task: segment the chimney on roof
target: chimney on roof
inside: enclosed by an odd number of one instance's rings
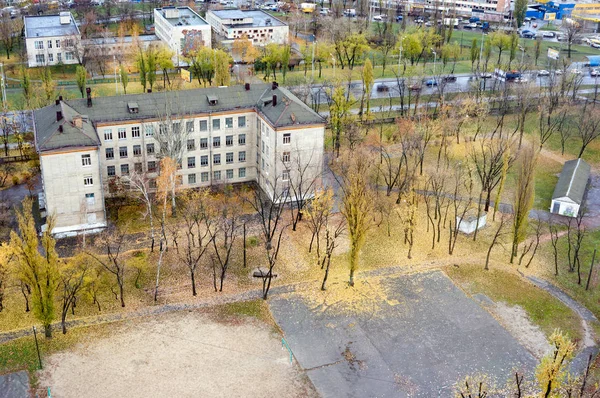
[[[63,118],[62,112],[61,111],[57,111],[56,114],[56,121],[58,122],[62,120]]]
[[[273,107],[277,106],[277,95],[274,94],[272,97],[272,101]]]
[[[245,90],[248,91],[250,90],[250,83],[245,83]]]
[[[55,101],[55,105],[60,105],[60,99],[56,99]]]
[[[58,97],[59,101],[63,101],[63,96],[61,95]]]
[[[272,83],[272,90],[274,90],[278,88],[278,83],[274,81]]]
[[[88,88],[85,89],[85,93],[87,94],[88,98],[88,108],[91,108],[92,106],[92,89],[88,87]]]
[[[63,131],[63,125],[59,125],[59,129],[58,129],[61,134]]]
[[[147,93],[152,93],[152,89],[147,89]]]
[[[59,20],[61,25],[67,25],[71,23],[71,16],[70,12],[60,12],[59,16]]]

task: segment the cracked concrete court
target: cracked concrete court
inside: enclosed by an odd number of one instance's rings
[[[322,397],[449,397],[455,382],[468,374],[485,372],[504,382],[516,368],[525,372],[533,372],[536,362],[534,357],[524,348],[486,311],[454,285],[452,281],[442,271],[383,277],[380,283],[387,293],[387,300],[372,300],[377,309],[351,315],[336,313],[308,303],[295,293],[288,295],[272,295],[271,309],[301,367],[305,370]]]

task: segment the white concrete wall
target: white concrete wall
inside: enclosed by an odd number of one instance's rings
[[[72,39],[73,43],[73,46],[79,45],[80,37],[78,36],[68,38],[60,36],[55,36],[53,37],[43,37],[27,38],[25,41],[28,60],[28,67],[38,67],[48,65],[56,65],[60,63],[65,64],[77,64],[78,62],[75,48],[67,47],[67,40]],[[36,55],[44,55],[44,62],[38,62]],[[39,49],[35,48],[38,41],[43,42],[43,48]],[[67,59],[67,53],[71,53],[71,59]],[[52,42],[52,46],[50,49],[48,43]],[[57,48],[57,42],[58,41],[59,45]]]
[[[469,221],[465,219],[461,220],[460,217],[456,217],[456,224],[458,224],[459,231],[466,234],[471,234],[477,229],[481,229],[486,225],[487,221],[487,214],[482,214],[479,219],[479,225],[475,217]]]
[[[40,160],[46,203],[47,215],[56,215],[56,229],[75,225],[105,223],[104,203],[102,182],[99,171],[98,149],[89,149],[55,153],[41,153]],[[82,166],[82,158],[84,154],[89,154],[91,159],[91,166]],[[84,185],[84,179],[88,176],[92,178],[93,184],[89,186]],[[86,194],[94,194],[93,204],[86,201]]]
[[[553,200],[552,199],[550,210],[551,213],[572,217],[576,217],[579,212],[580,206],[567,198],[558,198]],[[554,211],[555,204],[559,205],[558,212]]]
[[[167,20],[163,16],[157,9],[154,10],[155,26],[155,35],[161,40],[175,53],[174,61],[180,63],[182,59],[182,54],[181,41],[185,36],[184,31],[198,30],[202,32],[203,45],[206,47],[211,48],[211,38],[212,30],[210,24],[200,25],[174,26]]]

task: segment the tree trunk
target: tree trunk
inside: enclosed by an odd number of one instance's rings
[[[191,277],[191,281],[192,287],[193,296],[196,296],[197,294],[196,290],[195,277],[195,272],[193,271],[190,272]]]
[[[44,329],[45,337],[47,338],[51,338],[52,336],[52,325],[50,324],[46,324],[45,326],[44,324]]]
[[[120,297],[121,307],[125,308],[124,295],[124,282],[122,281],[119,282]]]

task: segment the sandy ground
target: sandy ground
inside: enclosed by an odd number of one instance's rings
[[[218,323],[206,315],[196,312],[189,312],[160,316],[148,321],[129,323],[118,326],[111,336],[76,347],[71,351],[53,355],[47,360],[45,370],[40,375],[40,387],[50,386],[54,398],[78,397],[141,397],[312,397],[316,396],[312,385],[296,364],[290,365],[287,351],[282,350],[280,337],[269,327],[252,319],[235,320],[226,324]]]
[[[552,349],[545,336],[538,326],[533,324],[530,320],[525,310],[519,306],[509,306],[502,302],[498,302],[494,307],[490,308],[497,317],[501,323],[511,334],[517,340],[537,358],[540,359]]]

